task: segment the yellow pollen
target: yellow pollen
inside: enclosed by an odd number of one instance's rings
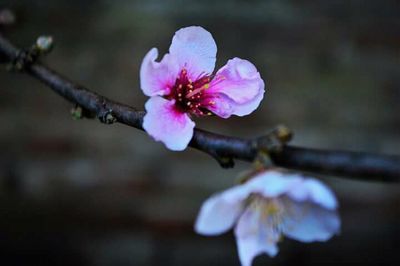
[[[275,215],[279,213],[280,211],[279,207],[275,204],[274,203],[270,203],[266,205],[265,212],[269,215]]]
[[[205,84],[203,87],[204,89],[208,89],[210,87],[209,83]]]
[[[208,112],[207,115],[210,116],[213,114],[210,112]]]

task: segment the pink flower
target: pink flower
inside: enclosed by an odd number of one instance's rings
[[[144,118],[143,127],[155,140],[162,141],[170,150],[185,150],[192,137],[195,124],[191,119],[192,116],[205,116],[213,114],[226,119],[232,115],[244,116],[249,114],[259,106],[264,94],[264,83],[254,65],[246,60],[235,58],[228,61],[226,65],[213,74],[216,58],[217,47],[212,35],[201,27],[193,26],[178,30],[173,37],[169,51],[160,62],[155,61],[158,56],[158,51],[155,47],[149,51],[143,60],[140,71],[141,90],[150,98],[144,106],[147,112]]]
[[[283,235],[302,242],[325,241],[340,231],[340,220],[337,213],[337,201],[331,190],[318,180],[310,178],[304,178],[298,175],[290,175],[275,171],[265,171],[242,185],[237,186],[215,195],[205,201],[201,209],[195,225],[196,232],[205,235],[217,235],[225,232],[234,226],[239,256],[243,266],[250,266],[254,257],[260,254],[265,253],[274,257],[278,251],[277,243]]]

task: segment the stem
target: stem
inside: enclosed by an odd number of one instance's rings
[[[321,150],[284,145],[281,149],[270,152],[271,159],[276,165],[288,168],[317,173],[328,174],[346,177],[353,177],[368,181],[377,181],[396,182],[400,181],[400,156],[393,156],[344,151]],[[69,80],[48,67],[38,62],[25,66],[24,72],[39,80],[61,96],[73,103],[77,104],[94,115],[101,119],[111,113],[117,122],[142,130],[142,123],[145,112],[111,100]],[[245,139],[226,136],[199,129],[195,129],[193,138],[189,145],[193,148],[203,151],[219,161],[221,165],[227,167],[232,166],[233,159],[238,159],[246,161],[253,161],[258,154],[257,139]],[[10,43],[7,39],[0,35],[0,58],[6,58],[11,62],[15,60],[20,50]]]

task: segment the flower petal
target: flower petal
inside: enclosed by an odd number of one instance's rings
[[[174,100],[169,101],[160,97],[156,96],[151,98],[145,103],[146,114],[143,121],[143,127],[147,133],[153,137],[157,141],[161,141],[171,150],[179,151],[185,149],[193,136],[193,131],[195,124],[186,114],[176,111],[174,105]]]
[[[274,256],[279,252],[276,244],[278,241],[280,236],[279,232],[270,227],[265,221],[262,216],[262,212],[261,208],[248,207],[241,216],[235,228],[235,234],[237,242],[239,256],[241,261],[242,265],[251,265],[253,258],[262,253],[266,253],[270,256]]]
[[[202,74],[211,74],[214,69],[216,60],[217,46],[211,34],[203,28],[198,26],[192,26],[190,27],[182,28],[175,33],[169,51],[170,53],[178,62],[180,69],[186,68],[190,77],[194,80],[198,78]]]
[[[217,235],[225,232],[229,230],[234,224],[241,213],[243,208],[243,202],[239,201],[230,201],[225,198],[223,193],[211,197],[204,202],[202,206],[199,214],[196,221],[195,226],[195,231],[200,234],[205,235]]]
[[[255,236],[249,236],[251,237],[239,238],[237,237],[236,241],[237,243],[238,252],[241,263],[242,266],[251,266],[253,259],[260,254],[265,253],[272,257],[276,256],[278,249],[275,243],[262,242]]]
[[[243,185],[238,185],[224,191],[224,192],[216,194],[209,198],[203,205],[196,221],[195,228],[197,233],[205,235],[213,235],[220,234],[230,229],[237,220],[238,216],[242,213],[247,198],[252,192],[252,188],[245,184]]]
[[[288,212],[284,219],[282,230],[285,235],[293,239],[304,242],[321,241],[325,241],[332,237],[332,236],[340,231],[340,219],[336,211],[332,210],[327,210],[316,204],[293,201],[287,197],[285,205]]]
[[[265,171],[257,175],[249,181],[247,185],[250,187],[253,192],[256,192],[267,198],[272,198],[277,197],[283,194],[292,189],[294,185],[300,180],[300,177],[285,174],[278,171],[270,170],[269,171]]]
[[[235,109],[236,105],[234,101],[227,96],[223,94],[215,94],[208,97],[205,97],[207,102],[213,102],[213,104],[204,104],[206,105],[208,110],[209,110],[218,116],[222,118],[229,118],[235,111]]]
[[[223,67],[217,72],[215,77],[211,83],[209,88],[206,92],[213,101],[217,103],[221,97],[226,104],[226,106],[230,105],[226,112],[236,115],[241,116],[247,115],[254,111],[259,105],[263,97],[265,84],[255,66],[251,63],[249,61],[238,58],[233,58]],[[219,95],[227,97],[232,101],[228,101]]]
[[[338,204],[335,196],[333,192],[325,185],[320,181],[316,179],[312,178],[308,178],[301,181],[288,192],[288,196],[297,201],[311,201],[323,207],[331,210],[336,209]]]
[[[152,48],[146,55],[143,60],[141,65],[140,72],[140,78],[141,88],[145,95],[149,96],[164,95],[169,94],[171,88],[174,84],[179,72],[179,66],[175,60],[167,53],[160,62],[156,62],[158,55],[158,51],[156,48]]]

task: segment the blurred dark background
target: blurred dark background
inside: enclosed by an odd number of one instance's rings
[[[183,26],[200,25],[212,32],[219,48],[217,68],[234,56],[250,60],[257,66],[267,85],[267,92],[260,108],[249,117],[223,120],[217,118],[197,119],[198,126],[217,132],[242,137],[258,136],[281,122],[295,131],[294,144],[311,147],[345,149],[394,154],[400,154],[400,1],[265,1],[261,0],[243,1],[180,1],[176,0],[120,1],[103,0],[75,1],[61,0],[55,1],[1,0],[0,7],[11,8],[17,14],[17,23],[4,33],[19,46],[29,47],[39,35],[50,34],[55,38],[56,48],[44,61],[72,79],[113,99],[142,109],[146,99],[139,87],[138,71],[142,58],[151,47],[159,47],[161,55],[166,52],[175,31]],[[106,126],[94,120],[74,121],[68,113],[72,105],[35,80],[25,75],[5,72],[3,67],[0,80],[0,265],[98,265],[102,266],[139,265],[240,265],[232,232],[219,237],[207,238],[194,234],[192,226],[202,201],[211,194],[234,184],[237,174],[250,165],[238,162],[234,169],[222,170],[213,159],[197,151],[171,152],[142,132],[122,125]],[[341,205],[342,234],[326,243],[303,244],[287,239],[280,244],[280,252],[274,260],[262,255],[253,265],[396,265],[400,260],[400,186],[396,184],[365,183],[327,176],[321,176],[336,192]]]

